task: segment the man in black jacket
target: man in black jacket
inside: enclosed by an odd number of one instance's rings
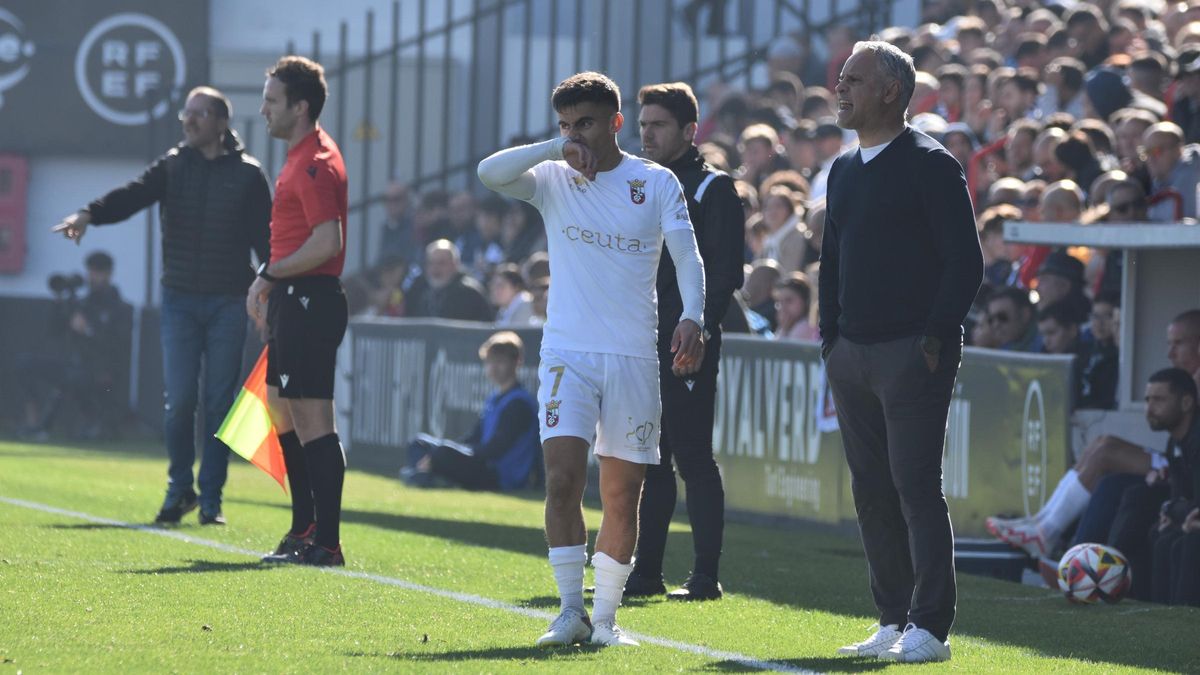
[[[724,491],[712,444],[716,386],[721,340],[720,322],[743,279],[744,214],[731,177],[706,165],[693,142],[699,109],[691,88],[685,83],[647,85],[639,91],[641,139],[645,156],[669,168],[681,182],[706,274],[705,326],[712,332],[701,370],[681,378],[672,372],[671,336],[683,309],[671,255],[661,255],[657,286],[659,327],[658,332],[662,409],[661,462],[647,468],[639,517],[639,538],[634,569],[626,583],[625,596],[644,596],[665,593],[662,568],[667,533],[677,500],[673,459],[684,481],[689,519],[692,525],[695,558],[691,575],[681,588],[667,595],[670,600],[710,600],[723,596],[717,573],[724,528]]]
[[[229,125],[232,104],[220,91],[207,87],[192,89],[179,116],[185,140],[150,165],[140,177],[98,199],[52,228],[79,243],[89,226],[121,222],[150,205],[159,204],[162,229],[163,283],[161,331],[166,399],[164,425],[169,462],[167,495],[155,522],[174,525],[199,504],[201,524],[224,524],[220,501],[226,477],[229,448],[214,436],[233,402],[240,384],[240,369],[247,322],[243,302],[254,275],[249,253],[252,249],[260,261],[268,260],[271,197],[268,182],[257,160],[247,154]],[[202,359],[204,363],[205,440],[198,479],[199,499],[193,487],[193,466],[196,455],[194,421]]]
[[[458,247],[447,239],[439,239],[426,246],[424,274],[414,280],[408,291],[406,302],[406,315],[410,317],[426,317],[469,321],[490,322],[494,320],[495,314],[481,285],[463,271]]]
[[[940,144],[906,124],[906,109],[916,84],[912,57],[886,42],[859,42],[842,70],[837,89],[839,126],[857,131],[861,147],[842,154],[830,169],[819,288],[822,346],[852,480],[852,488],[875,601],[880,613],[879,630],[865,641],[842,648],[839,653],[908,662],[943,661],[951,658],[947,637],[955,615],[953,536],[941,482],[946,421],[961,354],[963,323],[983,278],[983,260],[963,168]]]

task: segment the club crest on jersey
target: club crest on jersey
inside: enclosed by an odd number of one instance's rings
[[[556,427],[559,422],[559,409],[561,401],[552,399],[546,403],[546,425],[550,428]]]
[[[580,175],[575,175],[570,177],[573,187],[579,192],[584,194],[587,190],[587,179]]]
[[[630,192],[630,197],[633,204],[640,205],[645,202],[645,180],[634,179],[628,181]]]

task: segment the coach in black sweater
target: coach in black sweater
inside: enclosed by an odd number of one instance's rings
[[[948,634],[955,614],[953,538],[941,481],[945,425],[961,353],[962,324],[983,278],[983,262],[970,198],[961,166],[940,144],[905,124],[905,112],[914,88],[915,72],[910,56],[882,41],[859,43],[845,65],[837,88],[839,126],[857,131],[861,147],[839,156],[830,170],[819,291],[823,353],[839,419],[874,599],[880,613],[880,630],[862,642],[842,648],[839,652],[909,662],[949,660]]]

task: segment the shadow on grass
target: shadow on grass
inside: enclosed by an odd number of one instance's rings
[[[75,523],[71,524],[51,524],[43,526],[48,529],[71,531],[93,531],[116,530],[126,530],[130,528],[119,525],[100,523]]]
[[[1136,621],[1117,613],[1130,608],[1128,603],[1113,607],[1036,606],[1008,599],[1030,593],[1014,585],[959,575],[959,611],[954,631],[994,643],[1022,647],[1052,658],[1086,658],[1092,662],[1173,670],[1188,670],[1189,656],[1176,650],[1129,648],[1143,640],[1158,644],[1195,645],[1192,628],[1200,619],[1200,611],[1172,607],[1137,615]],[[871,602],[865,561],[857,538],[813,530],[782,531],[734,525],[726,529],[721,579],[729,596],[753,597],[783,606],[850,617],[863,617],[861,629],[849,635],[829,635],[830,651],[848,640],[864,637],[876,611]],[[343,521],[399,532],[412,533],[483,548],[520,553],[544,561],[546,547],[540,522],[522,526],[351,509],[343,512]],[[692,561],[692,540],[689,532],[671,532],[664,569],[668,583],[681,581]],[[820,658],[795,661],[797,665],[814,670],[873,669],[877,662]],[[536,596],[524,601],[528,606],[552,610],[558,601],[554,597]],[[504,658],[505,652],[465,652],[464,658]],[[254,501],[247,503],[290,511],[288,504]],[[412,658],[449,659],[446,655],[412,656]],[[647,606],[659,603],[655,600],[644,601]],[[1200,654],[1189,662],[1200,662]]]
[[[386,653],[348,652],[348,657],[383,658],[402,661],[441,662],[488,660],[530,660],[549,661],[602,651],[600,646],[580,645],[572,647],[553,649],[540,648],[532,646],[507,647],[441,652],[409,652],[399,651]]]
[[[267,565],[257,561],[235,562],[225,562],[206,560],[188,560],[185,565],[167,566],[152,569],[136,570],[124,570],[122,574],[151,575],[182,574],[220,572],[227,572],[254,571],[266,569],[273,569],[278,566]]]
[[[822,657],[791,659],[761,659],[771,663],[821,673],[856,672],[866,672],[878,670],[885,668],[892,663],[868,657],[844,657]],[[762,672],[738,661],[719,661],[708,666],[703,669],[707,671],[730,672]]]

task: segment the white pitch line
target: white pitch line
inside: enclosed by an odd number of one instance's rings
[[[547,621],[552,620],[556,615],[543,611],[519,606],[481,596],[427,586],[396,578],[333,567],[316,568],[323,572],[429,594],[463,603],[489,608]],[[89,522],[161,536],[234,554],[261,557],[260,552],[152,526],[135,524],[19,499],[0,496],[0,502],[15,506]],[[781,663],[763,660],[737,653],[711,649],[703,646],[627,631],[629,636],[641,642],[718,660],[733,662],[745,667],[766,671],[811,675],[817,675],[814,671]]]

